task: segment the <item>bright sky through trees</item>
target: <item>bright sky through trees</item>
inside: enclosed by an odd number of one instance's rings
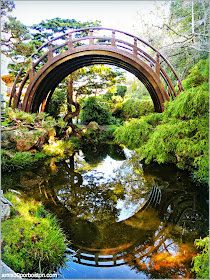
[[[50,19],[58,17],[65,19],[74,19],[78,21],[99,20],[101,21],[103,26],[112,28],[117,29],[122,29],[128,32],[134,23],[136,16],[137,11],[144,9],[148,13],[154,6],[155,1],[14,1],[16,7],[13,13],[13,15],[25,25],[30,25],[38,23],[42,20]]]

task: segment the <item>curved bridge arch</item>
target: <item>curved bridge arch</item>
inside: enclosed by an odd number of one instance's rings
[[[164,109],[164,102],[175,98],[183,89],[181,82],[176,72],[166,58],[153,47],[141,39],[124,32],[112,29],[96,27],[94,28],[88,28],[71,31],[53,39],[42,46],[31,57],[33,61],[31,68],[26,74],[20,83],[18,92],[16,88],[23,70],[23,67],[18,74],[15,80],[10,97],[9,106],[13,104],[13,108],[17,108],[21,106],[21,110],[28,112],[37,112],[47,110],[47,106],[54,91],[57,86],[66,76],[82,67],[97,64],[105,64],[114,65],[124,69],[135,75],[145,86],[150,94],[154,104],[156,112],[162,112]],[[173,80],[177,82],[178,88],[178,92],[168,75],[174,76]],[[27,89],[24,96],[23,89],[27,84]],[[103,35],[107,32],[111,34]],[[103,36],[99,34],[101,31]]]

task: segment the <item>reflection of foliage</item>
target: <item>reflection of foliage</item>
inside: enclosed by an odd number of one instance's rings
[[[109,151],[108,153],[111,158],[118,161],[123,160],[127,159],[126,158],[125,154],[122,147],[116,144],[111,144],[113,145],[109,145]]]
[[[194,264],[193,267],[192,272],[193,270],[196,274],[196,277],[200,279],[209,279],[209,236],[206,237],[202,239],[196,239],[195,242],[195,246],[202,249],[202,252],[200,253],[195,257],[193,259]]]
[[[118,211],[116,207],[117,200],[121,197],[122,199],[122,193],[115,193],[115,191],[108,188],[104,188],[104,185],[96,186],[95,182],[94,177],[89,177],[87,182],[78,188],[71,187],[71,189],[68,193],[64,193],[60,196],[60,200],[64,203],[66,208],[77,217],[84,220],[93,222],[96,221],[102,221],[107,220],[114,223],[116,220]],[[86,178],[84,177],[85,182]]]
[[[131,268],[136,270],[137,272],[142,271],[151,278],[160,279],[166,278],[169,279],[174,278],[178,279],[181,274],[185,278],[190,278],[189,268],[191,259],[195,254],[195,249],[189,244],[180,244],[179,237],[181,233],[181,229],[175,228],[172,224],[168,223],[166,228],[163,223],[160,223],[159,227],[157,227],[154,235],[145,242],[139,246],[136,246],[132,253],[133,254],[125,254],[125,260]]]
[[[14,184],[10,180],[10,185],[21,186],[16,188],[21,191],[25,197],[32,196],[42,201],[44,205],[59,217],[73,244],[84,246],[94,249],[103,248],[116,248],[117,252],[121,251],[124,260],[130,267],[138,272],[142,271],[150,277],[158,279],[169,278],[185,277],[189,278],[190,262],[196,251],[192,243],[204,230],[198,227],[198,219],[206,223],[201,214],[195,221],[190,220],[184,225],[185,220],[192,211],[192,192],[193,186],[185,172],[163,168],[158,171],[154,164],[143,168],[138,156],[126,150],[124,151],[126,156],[130,153],[129,157],[118,165],[117,161],[109,178],[105,178],[107,174],[105,170],[97,171],[97,164],[89,165],[78,158],[73,164],[73,157],[56,164],[55,173],[46,165],[28,172],[14,175]],[[155,209],[148,207],[144,212],[140,211],[128,219],[116,222],[119,212],[118,202],[123,200],[123,210],[130,202],[140,207],[141,199],[148,197],[153,185],[159,186],[162,194],[160,205]],[[203,211],[204,206],[201,197],[196,199],[196,210]],[[113,150],[119,151],[114,144],[112,148],[102,147],[110,156]],[[120,157],[122,151],[119,147]]]
[[[83,148],[84,155],[85,157],[85,161],[89,163],[90,164],[94,164],[102,162],[108,154],[112,159],[117,160],[125,160],[126,158],[124,153],[123,148],[116,144],[99,143],[101,144],[89,145],[85,145]]]
[[[99,163],[103,161],[107,155],[107,146],[106,144],[90,145],[90,144],[88,145],[83,147],[84,154],[85,158],[85,161],[90,164],[95,164]]]

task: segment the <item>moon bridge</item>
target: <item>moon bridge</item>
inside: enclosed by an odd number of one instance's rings
[[[40,47],[31,57],[32,63],[30,68],[22,79],[24,68],[21,68],[14,82],[9,101],[9,106],[20,109],[26,112],[34,112],[47,111],[48,105],[52,95],[58,84],[68,75],[82,67],[97,64],[105,64],[114,65],[124,69],[135,75],[145,86],[150,94],[154,104],[156,112],[162,112],[164,109],[164,102],[172,100],[182,91],[184,90],[181,81],[176,72],[168,60],[155,48],[140,38],[125,32],[109,28],[93,27],[71,31],[61,35],[51,40]],[[178,86],[176,91],[176,84]]]

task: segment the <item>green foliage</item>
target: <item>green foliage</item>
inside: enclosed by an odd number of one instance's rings
[[[66,100],[66,96],[64,91],[56,90],[55,91],[52,96],[49,103],[48,112],[50,115],[56,118],[58,117],[58,116],[61,112],[62,107]]]
[[[121,118],[126,119],[134,118],[138,118],[141,116],[146,115],[150,113],[154,112],[154,106],[152,101],[150,100],[146,100],[136,99],[132,98],[125,101],[122,105],[121,114],[120,113]]]
[[[119,85],[117,85],[117,93],[116,91],[115,95],[118,95],[121,96],[123,99],[127,90],[127,86]]]
[[[15,271],[19,273],[30,273],[34,272],[41,273],[52,273],[60,266],[64,265],[66,259],[65,255],[65,251],[67,244],[66,238],[61,229],[56,218],[54,217],[45,210],[41,203],[32,200],[30,201],[24,201],[15,195],[10,193],[9,196],[5,195],[13,204],[15,210],[11,218],[3,222],[2,223],[2,236],[5,245],[3,249],[2,260]],[[15,212],[19,214],[14,216]]]
[[[21,111],[17,109],[12,109],[11,107],[7,107],[6,109],[7,117],[9,122],[13,123],[13,124],[22,122],[22,126],[23,125],[27,124],[26,125],[38,123],[41,121],[44,121],[47,116],[47,114],[43,112],[42,112],[38,115],[37,115],[34,113],[27,113],[23,111]]]
[[[166,110],[160,114],[149,114],[149,115],[136,120],[132,120],[116,130],[115,135],[117,141],[126,145],[130,148],[139,150],[142,158],[148,163],[154,160],[160,163],[164,163],[169,162],[174,163],[180,168],[193,171],[195,178],[199,181],[204,182],[208,182],[209,166],[208,132],[209,122],[209,91],[208,84],[205,80],[206,75],[206,70],[199,65],[194,68],[197,72],[196,76],[202,83],[195,87],[193,85],[197,84],[196,79],[191,84],[192,87],[182,93],[172,102],[165,103]],[[200,80],[200,76],[204,78]]]
[[[105,109],[100,105],[97,103],[95,98],[94,97],[90,97],[85,100],[84,106],[81,112],[81,118],[82,122],[84,122],[88,123],[92,121],[96,121],[99,124],[111,124],[115,123],[115,118],[111,116],[111,113]]]
[[[161,114],[151,114],[146,117],[146,115],[139,119],[133,119],[129,122],[125,122],[123,125],[116,129],[115,134],[114,132],[115,138],[115,140],[119,143],[125,144],[129,149],[136,149],[138,148],[145,143],[148,139],[150,134],[154,129],[162,118]]]
[[[43,20],[38,24],[35,24],[30,27],[33,38],[33,40],[37,47],[41,46],[43,44],[47,41],[48,41],[57,34],[64,33],[69,30],[72,29],[72,30],[77,29],[89,27],[100,26],[100,21],[96,20],[97,21],[89,21],[83,22],[77,21],[74,19],[63,19],[56,17],[58,18]]]
[[[48,156],[59,156],[63,157],[66,153],[71,152],[73,152],[73,150],[76,146],[76,143],[70,139],[71,140],[66,141],[60,140],[58,140],[51,145],[45,144],[43,148],[43,153],[44,153]]]
[[[199,116],[204,116],[209,110],[209,93],[208,95],[209,88],[209,84],[205,82],[205,83],[202,84],[194,88],[192,88],[181,93],[173,102],[165,103],[166,111],[165,109],[164,116],[166,122],[168,118],[179,118],[185,120],[189,120],[187,119]]]
[[[190,68],[190,73],[187,78],[183,81],[183,85],[186,90],[199,85],[204,82],[208,82],[209,74],[209,59],[203,60],[205,59],[201,59],[191,70]]]
[[[73,73],[74,89],[77,93],[77,95],[97,94],[103,90],[108,89],[112,90],[114,88],[115,92],[118,89],[115,89],[117,84],[125,80],[124,74],[125,73],[121,71],[120,72],[118,67],[112,67],[104,65],[92,65],[94,66],[84,67],[78,70]]]
[[[10,106],[6,109],[8,117],[8,121],[15,125],[21,125],[22,130],[24,128],[27,133],[28,129],[28,126],[26,125],[30,125],[30,129],[34,128],[34,129],[38,128],[42,128],[48,131],[54,130],[56,126],[63,128],[65,127],[65,123],[64,123],[62,118],[58,118],[56,119],[48,114],[44,112],[40,112],[37,116],[35,113],[27,113],[23,111],[21,111],[17,109],[12,109]]]
[[[128,99],[134,98],[143,99],[147,99],[151,100],[150,95],[146,88],[141,81],[136,78],[135,77],[132,81],[128,81],[127,84],[127,90],[125,94],[125,98]]]
[[[110,139],[114,139],[114,133],[119,126],[119,124],[117,125],[108,125],[102,132],[101,138],[104,140]]]
[[[197,256],[193,258],[193,267],[192,271],[196,273],[196,278],[199,279],[209,279],[209,236],[206,237],[202,239],[196,239],[194,243],[197,248],[202,249],[202,252],[197,255]]]
[[[32,37],[31,36],[27,27],[15,18],[11,16],[8,16],[6,20],[2,22],[2,29],[1,44],[2,48],[1,49],[1,53],[2,53],[13,61],[13,62],[8,65],[10,70],[10,73],[12,73],[16,75],[18,70],[23,66],[25,70],[26,71],[31,62],[30,58],[28,61],[28,59],[35,50],[33,43],[28,40]],[[9,35],[10,39],[8,41],[8,37]]]
[[[20,170],[25,168],[26,167],[31,165],[41,159],[45,157],[47,156],[42,152],[34,154],[33,154],[30,152],[14,152],[10,151],[9,154],[6,150],[2,149],[1,150],[1,168],[2,172],[9,172],[15,170]]]

